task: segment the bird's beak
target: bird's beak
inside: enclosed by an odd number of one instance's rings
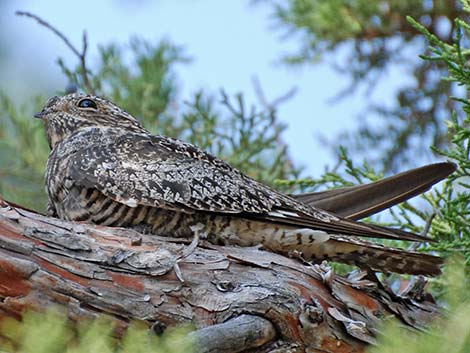
[[[39,112],[38,112],[34,114],[34,117],[40,119],[44,118],[45,114],[45,112],[43,111]]]

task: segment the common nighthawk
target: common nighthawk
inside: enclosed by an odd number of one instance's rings
[[[365,267],[384,272],[435,275],[440,273],[441,258],[426,254],[385,247],[362,238],[379,238],[418,241],[429,240],[411,233],[362,223],[339,216],[311,205],[319,203],[334,210],[337,206],[338,192],[302,196],[298,199],[281,193],[250,178],[216,157],[190,144],[168,137],[150,134],[136,119],[106,99],[84,94],[71,94],[49,99],[42,111],[34,115],[44,122],[47,139],[51,150],[46,169],[46,189],[49,197],[48,214],[64,219],[120,227],[139,227],[156,234],[180,237],[193,237],[192,226],[202,223],[204,232],[211,243],[244,246],[260,245],[272,251],[286,254],[297,252],[307,259],[317,261],[326,259]],[[420,181],[418,176],[427,174],[418,172],[410,191],[398,194],[414,195],[451,173],[455,168],[450,162],[432,166],[431,175]],[[389,200],[372,202],[367,195],[361,215],[391,204]],[[345,189],[343,200],[361,200],[362,194],[357,195],[358,188]],[[393,195],[392,201],[400,196]]]

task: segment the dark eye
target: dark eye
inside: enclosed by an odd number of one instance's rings
[[[97,107],[96,103],[93,100],[89,99],[83,99],[78,102],[77,106],[81,108],[92,108],[96,109]]]

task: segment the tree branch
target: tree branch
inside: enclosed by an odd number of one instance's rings
[[[140,320],[152,327],[164,328],[185,323],[192,323],[198,330],[191,334],[203,352],[258,352],[283,351],[362,352],[368,344],[374,343],[377,326],[384,317],[394,316],[410,328],[421,328],[436,316],[438,309],[431,296],[422,292],[423,284],[413,289],[411,297],[398,296],[375,281],[359,274],[349,279],[338,276],[326,265],[306,265],[296,260],[255,248],[243,248],[212,245],[196,238],[192,241],[138,233],[132,229],[115,228],[68,222],[44,216],[12,205],[0,199],[0,319],[11,316],[19,318],[26,309],[41,310],[56,304],[66,306],[70,319],[79,320],[101,313],[112,317],[120,328],[125,329],[132,320]]]
[[[271,322],[258,316],[248,315],[242,315],[223,323],[214,325],[192,332],[190,336],[197,344],[196,352],[207,353],[223,353],[242,352],[248,349],[260,347],[273,339],[276,335],[275,329]]]

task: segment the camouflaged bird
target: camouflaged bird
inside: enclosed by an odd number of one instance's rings
[[[48,214],[65,220],[82,221],[114,227],[134,227],[160,235],[183,237],[194,237],[192,226],[202,224],[204,233],[212,243],[245,246],[261,245],[272,251],[287,254],[295,252],[310,260],[319,261],[326,259],[365,267],[384,272],[435,275],[440,273],[441,258],[425,254],[389,248],[362,239],[367,237],[418,241],[429,240],[407,232],[362,223],[340,217],[281,193],[252,179],[214,156],[192,145],[172,138],[150,134],[136,119],[106,99],[84,94],[72,94],[49,99],[42,111],[34,115],[44,122],[47,139],[51,150],[46,169],[46,189],[49,197]]]

